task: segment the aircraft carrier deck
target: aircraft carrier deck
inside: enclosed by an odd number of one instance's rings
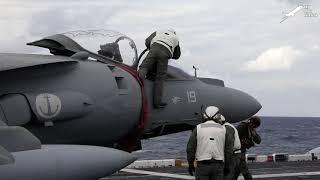
[[[314,180],[320,180],[320,160],[314,161],[303,161],[281,162],[257,162],[249,163],[248,165],[254,179],[282,180],[299,180],[303,179]],[[120,180],[124,179],[129,180],[139,180],[143,179],[148,180],[159,180],[190,179],[194,179],[194,177],[188,175],[187,168],[185,167],[171,166],[173,167],[143,168],[128,168],[124,169],[117,173],[111,176],[104,178],[99,180]],[[244,179],[240,175],[239,179]]]

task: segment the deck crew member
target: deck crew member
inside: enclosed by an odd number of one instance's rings
[[[224,180],[233,180],[235,175],[236,159],[237,155],[238,157],[241,151],[241,145],[237,129],[231,124],[228,122],[226,122],[222,125],[224,125],[226,129],[226,133],[227,137],[226,138],[226,147],[228,142],[231,144],[232,148],[233,151],[227,155],[225,153],[225,157],[226,156],[230,155],[229,161],[230,159],[229,168],[230,172],[224,175]],[[225,119],[223,116],[220,120],[225,121]]]
[[[219,110],[218,108],[213,106],[208,106],[203,113],[205,122],[198,125],[193,131],[189,139],[187,147],[187,157],[189,165],[189,172],[192,176],[195,170],[194,163],[193,165],[195,159],[197,161],[196,180],[212,180],[210,179],[219,180],[223,180],[224,175],[224,171],[229,171],[224,167],[229,167],[228,165],[226,166],[224,162],[228,163],[228,157],[225,158],[225,150],[226,130],[224,126],[220,124],[220,119],[216,118]]]
[[[245,154],[246,154],[246,150],[252,147],[256,144],[260,144],[261,143],[261,139],[259,135],[257,134],[256,129],[260,126],[261,122],[260,118],[256,116],[252,116],[254,117],[249,118],[249,120],[244,122],[241,122],[237,127],[241,144],[241,151],[240,155],[236,156],[236,162],[235,175],[234,179],[237,179],[241,172],[245,180],[252,180],[252,176],[248,169],[248,167],[246,163],[246,159]]]
[[[176,33],[172,28],[167,30],[163,30],[154,32],[146,39],[145,44],[149,52],[144,60],[139,67],[139,74],[144,78],[148,72],[155,72],[155,79],[153,91],[153,103],[155,108],[163,108],[168,104],[162,101],[163,88],[163,84],[166,77],[168,62],[169,59],[179,59],[181,54],[178,37],[177,37]]]

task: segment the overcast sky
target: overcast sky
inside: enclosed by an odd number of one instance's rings
[[[273,116],[320,116],[320,76],[318,71],[320,66],[320,1],[292,0],[265,0],[261,1],[243,0],[232,1],[192,0],[175,1],[171,0],[154,1],[150,0],[110,0],[106,1],[100,0],[19,0],[0,0],[0,52],[36,52],[34,48],[26,47],[25,43],[36,40],[48,35],[75,30],[98,29],[109,29],[116,30],[128,35],[135,40],[140,52],[144,49],[144,39],[155,30],[169,27],[175,29],[179,37],[182,50],[182,57],[174,65],[182,68],[187,72],[193,73],[192,66],[198,66],[200,76],[207,76],[224,80],[227,86],[245,91],[258,99],[264,108],[258,114]],[[280,22],[285,13],[290,12],[300,4],[311,5],[312,12],[319,15],[319,17],[305,18],[303,10],[280,24]]]

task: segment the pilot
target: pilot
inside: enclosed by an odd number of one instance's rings
[[[102,55],[111,59],[114,60],[121,62],[123,62],[123,60],[121,56],[118,43],[114,42],[110,43],[108,43],[101,45],[100,46],[100,51],[99,49],[98,54]]]
[[[241,144],[237,129],[231,124],[228,122],[226,122],[222,125],[224,125],[226,129],[226,147],[229,143],[229,146],[232,146],[232,149],[233,151],[227,155],[225,153],[225,156],[230,156],[229,159],[230,161],[229,166],[227,169],[231,171],[227,172],[225,172],[224,176],[224,180],[234,180],[235,172],[236,160],[236,156],[240,154],[241,150]],[[221,120],[224,121],[225,121],[225,118],[222,116]]]
[[[252,176],[248,169],[248,167],[246,163],[246,159],[245,154],[246,154],[246,150],[252,147],[256,144],[260,144],[261,143],[261,139],[259,135],[257,134],[256,129],[260,126],[261,122],[260,118],[256,116],[252,116],[248,121],[241,122],[237,127],[241,144],[241,153],[236,155],[235,160],[236,158],[235,174],[234,179],[237,179],[241,172],[245,180],[252,180]]]
[[[226,128],[222,125],[221,116],[218,112],[220,110],[216,107],[212,106],[208,106],[203,113],[204,118],[205,122],[198,125],[193,131],[189,139],[187,146],[187,158],[189,166],[189,173],[191,177],[196,170],[196,180],[208,180],[212,179],[219,180],[223,180],[224,176],[224,172],[228,172],[229,162],[229,157],[231,156],[226,156],[227,152],[232,152],[232,148],[226,146]],[[194,160],[198,161],[197,162],[197,169],[195,170],[194,164]]]
[[[145,78],[146,74],[151,72],[155,72],[155,80],[153,90],[153,103],[155,108],[163,108],[168,104],[162,101],[163,83],[166,77],[168,62],[169,59],[179,59],[181,54],[180,50],[179,41],[175,31],[172,28],[167,30],[163,30],[154,32],[145,40],[145,44],[149,52],[144,60],[139,67],[139,73],[141,77]]]

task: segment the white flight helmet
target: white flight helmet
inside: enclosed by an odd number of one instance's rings
[[[208,106],[205,110],[204,114],[203,114],[205,118],[209,119],[213,119],[214,116],[219,112],[219,108],[214,106]]]

